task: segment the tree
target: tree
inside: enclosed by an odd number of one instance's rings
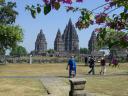
[[[16,3],[12,3],[12,2],[5,3],[4,0],[1,0],[0,3],[0,52],[4,52],[7,50],[5,49],[10,49],[15,46],[16,46],[18,42],[21,42],[23,38],[23,34],[22,30],[19,26],[15,26],[13,25],[15,21],[16,17],[17,14],[18,16],[18,14],[14,9],[15,6],[16,8]]]
[[[23,56],[27,55],[27,52],[25,48],[21,46],[17,46],[13,48],[12,49],[10,53],[10,55],[15,56]]]
[[[13,9],[16,7],[16,3],[8,2],[7,3],[3,2],[1,3],[0,4],[0,23],[5,25],[8,24],[13,24],[15,21],[16,17],[18,14],[18,12]]]
[[[127,48],[128,46],[128,37],[127,39],[128,35],[128,34],[124,33],[126,32],[121,31],[115,32],[116,31],[112,29],[102,28],[100,29],[101,33],[100,31],[97,36],[98,44],[99,48],[103,47],[104,46],[108,46],[110,50],[113,46],[114,47],[117,46],[123,48]]]
[[[80,54],[88,54],[89,50],[86,48],[80,48]]]
[[[5,54],[5,50],[0,49],[2,50],[0,50],[0,55],[4,55]]]
[[[49,53],[54,53],[56,51],[54,49],[50,49],[46,51]]]
[[[101,48],[104,46],[107,46],[109,48],[110,52],[113,56],[117,56],[117,52],[115,51],[118,51],[114,49],[123,48],[128,48],[128,34],[126,34],[126,33],[121,31],[115,32],[115,30],[111,29],[101,28],[100,30],[103,32],[98,33],[97,37],[98,43],[98,47]]]

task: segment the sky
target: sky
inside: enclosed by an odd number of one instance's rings
[[[36,19],[33,19],[30,13],[31,12],[26,11],[25,8],[26,4],[31,5],[31,4],[36,5],[38,3],[42,4],[42,0],[15,0],[17,4],[17,8],[16,9],[19,13],[18,17],[17,15],[16,23],[14,24],[21,26],[21,27],[23,30],[24,34],[24,38],[22,43],[20,44],[23,46],[27,49],[28,52],[31,52],[35,47],[35,43],[37,35],[40,31],[40,29],[42,29],[44,34],[45,34],[46,40],[48,44],[47,46],[49,50],[50,48],[53,49],[54,47],[54,40],[56,36],[58,29],[60,29],[61,33],[62,34],[66,26],[66,24],[68,24],[70,17],[74,25],[76,21],[77,23],[78,18],[80,14],[79,12],[73,13],[74,12],[69,12],[67,13],[65,8],[64,6],[66,5],[61,6],[61,7],[58,11],[54,10],[51,11],[48,15],[44,15],[43,12],[41,14],[37,15]],[[79,37],[79,46],[82,48],[87,48],[88,46],[88,42],[90,38],[92,31],[98,26],[94,25],[86,29],[80,30],[76,29]],[[105,3],[104,0],[84,0],[84,2],[82,3],[73,3],[72,7],[73,6],[81,7],[91,9],[89,10],[96,8],[96,7]]]

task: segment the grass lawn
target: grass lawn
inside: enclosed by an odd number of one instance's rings
[[[107,66],[107,71],[105,76],[100,76],[99,74],[100,68],[98,65],[96,68],[96,75],[92,76],[93,75],[87,75],[87,73],[89,70],[88,66],[84,66],[84,64],[78,64],[77,67],[77,76],[81,76],[87,80],[86,89],[88,91],[97,94],[96,96],[128,96],[128,64],[120,64],[120,66],[119,68],[115,68]],[[66,63],[62,63],[64,64],[14,64],[0,65],[0,76],[51,76],[66,77],[68,76],[68,72],[66,69]],[[40,80],[36,79],[28,78],[10,78],[4,79],[6,78],[0,78],[0,96],[44,96],[46,93],[44,86],[41,84]],[[68,78],[63,78],[67,81],[65,82],[68,82]]]

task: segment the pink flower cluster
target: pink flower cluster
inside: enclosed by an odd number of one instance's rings
[[[96,22],[98,24],[104,23],[107,16],[107,14],[105,13],[101,13],[95,16]]]
[[[65,3],[70,4],[75,0],[41,0],[46,4],[47,4],[51,2],[62,2]],[[83,2],[83,0],[76,0],[76,2]]]
[[[109,2],[111,0],[106,0],[104,1]]]
[[[98,33],[101,32],[101,29],[99,28],[97,28],[93,31]]]
[[[65,3],[71,4],[72,2],[72,0],[63,0],[64,4]]]

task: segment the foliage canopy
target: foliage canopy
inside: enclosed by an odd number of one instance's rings
[[[27,55],[27,53],[26,49],[22,46],[17,46],[13,48],[12,47],[12,51],[11,49],[10,55],[15,56],[23,56]]]
[[[2,53],[6,51],[6,49],[10,49],[15,46],[16,46],[18,42],[21,42],[23,38],[23,34],[22,29],[18,26],[14,26],[13,24],[15,21],[16,17],[18,14],[19,13],[14,10],[14,7],[16,7],[16,3],[9,2],[5,3],[4,0],[1,0],[0,3],[0,53]]]

